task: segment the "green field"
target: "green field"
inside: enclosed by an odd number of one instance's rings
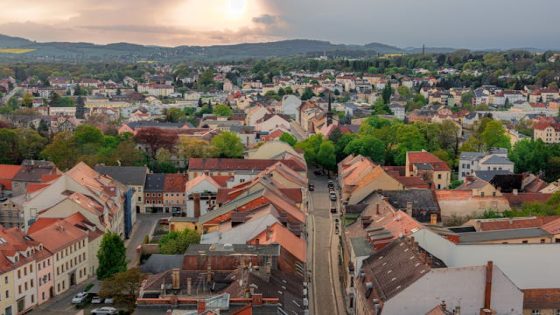
[[[0,48],[0,54],[22,54],[31,52],[35,50],[36,49],[29,49],[11,48]]]

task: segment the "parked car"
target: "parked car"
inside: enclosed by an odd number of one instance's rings
[[[329,180],[328,183],[328,187],[330,188],[334,188],[334,182],[331,180]]]
[[[336,206],[332,206],[330,210],[331,213],[337,213],[337,209]]]
[[[314,191],[314,185],[313,184],[309,184],[308,187],[309,191]]]
[[[332,193],[330,195],[330,200],[332,201],[336,201],[337,199],[337,198],[336,194]]]
[[[91,314],[100,315],[109,315],[118,314],[118,310],[116,308],[112,307],[102,307],[100,308],[92,309]]]
[[[105,304],[113,304],[114,301],[113,298],[106,298],[104,301]]]
[[[315,170],[313,173],[317,176],[323,175],[321,174],[323,173],[319,170]]]
[[[98,296],[94,296],[91,301],[91,304],[100,304],[104,301],[103,300],[102,298]]]
[[[85,292],[81,292],[77,294],[72,298],[72,304],[78,304],[82,303],[86,300],[87,296],[87,293]]]

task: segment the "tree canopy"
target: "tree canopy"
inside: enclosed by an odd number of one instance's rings
[[[127,270],[126,253],[124,243],[118,234],[111,232],[106,232],[103,236],[97,255],[99,265],[97,269],[97,278],[102,280],[110,277],[116,274]]]

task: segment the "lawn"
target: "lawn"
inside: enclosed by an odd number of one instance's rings
[[[35,50],[36,49],[29,49],[11,48],[0,48],[0,54],[22,54],[31,52]]]

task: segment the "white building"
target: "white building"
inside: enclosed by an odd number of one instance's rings
[[[496,171],[499,170],[514,172],[514,163],[508,158],[507,153],[508,155],[507,149],[501,148],[491,150],[487,153],[475,152],[462,152],[460,156],[458,180],[464,180],[466,176],[473,175],[475,171],[488,170]]]

